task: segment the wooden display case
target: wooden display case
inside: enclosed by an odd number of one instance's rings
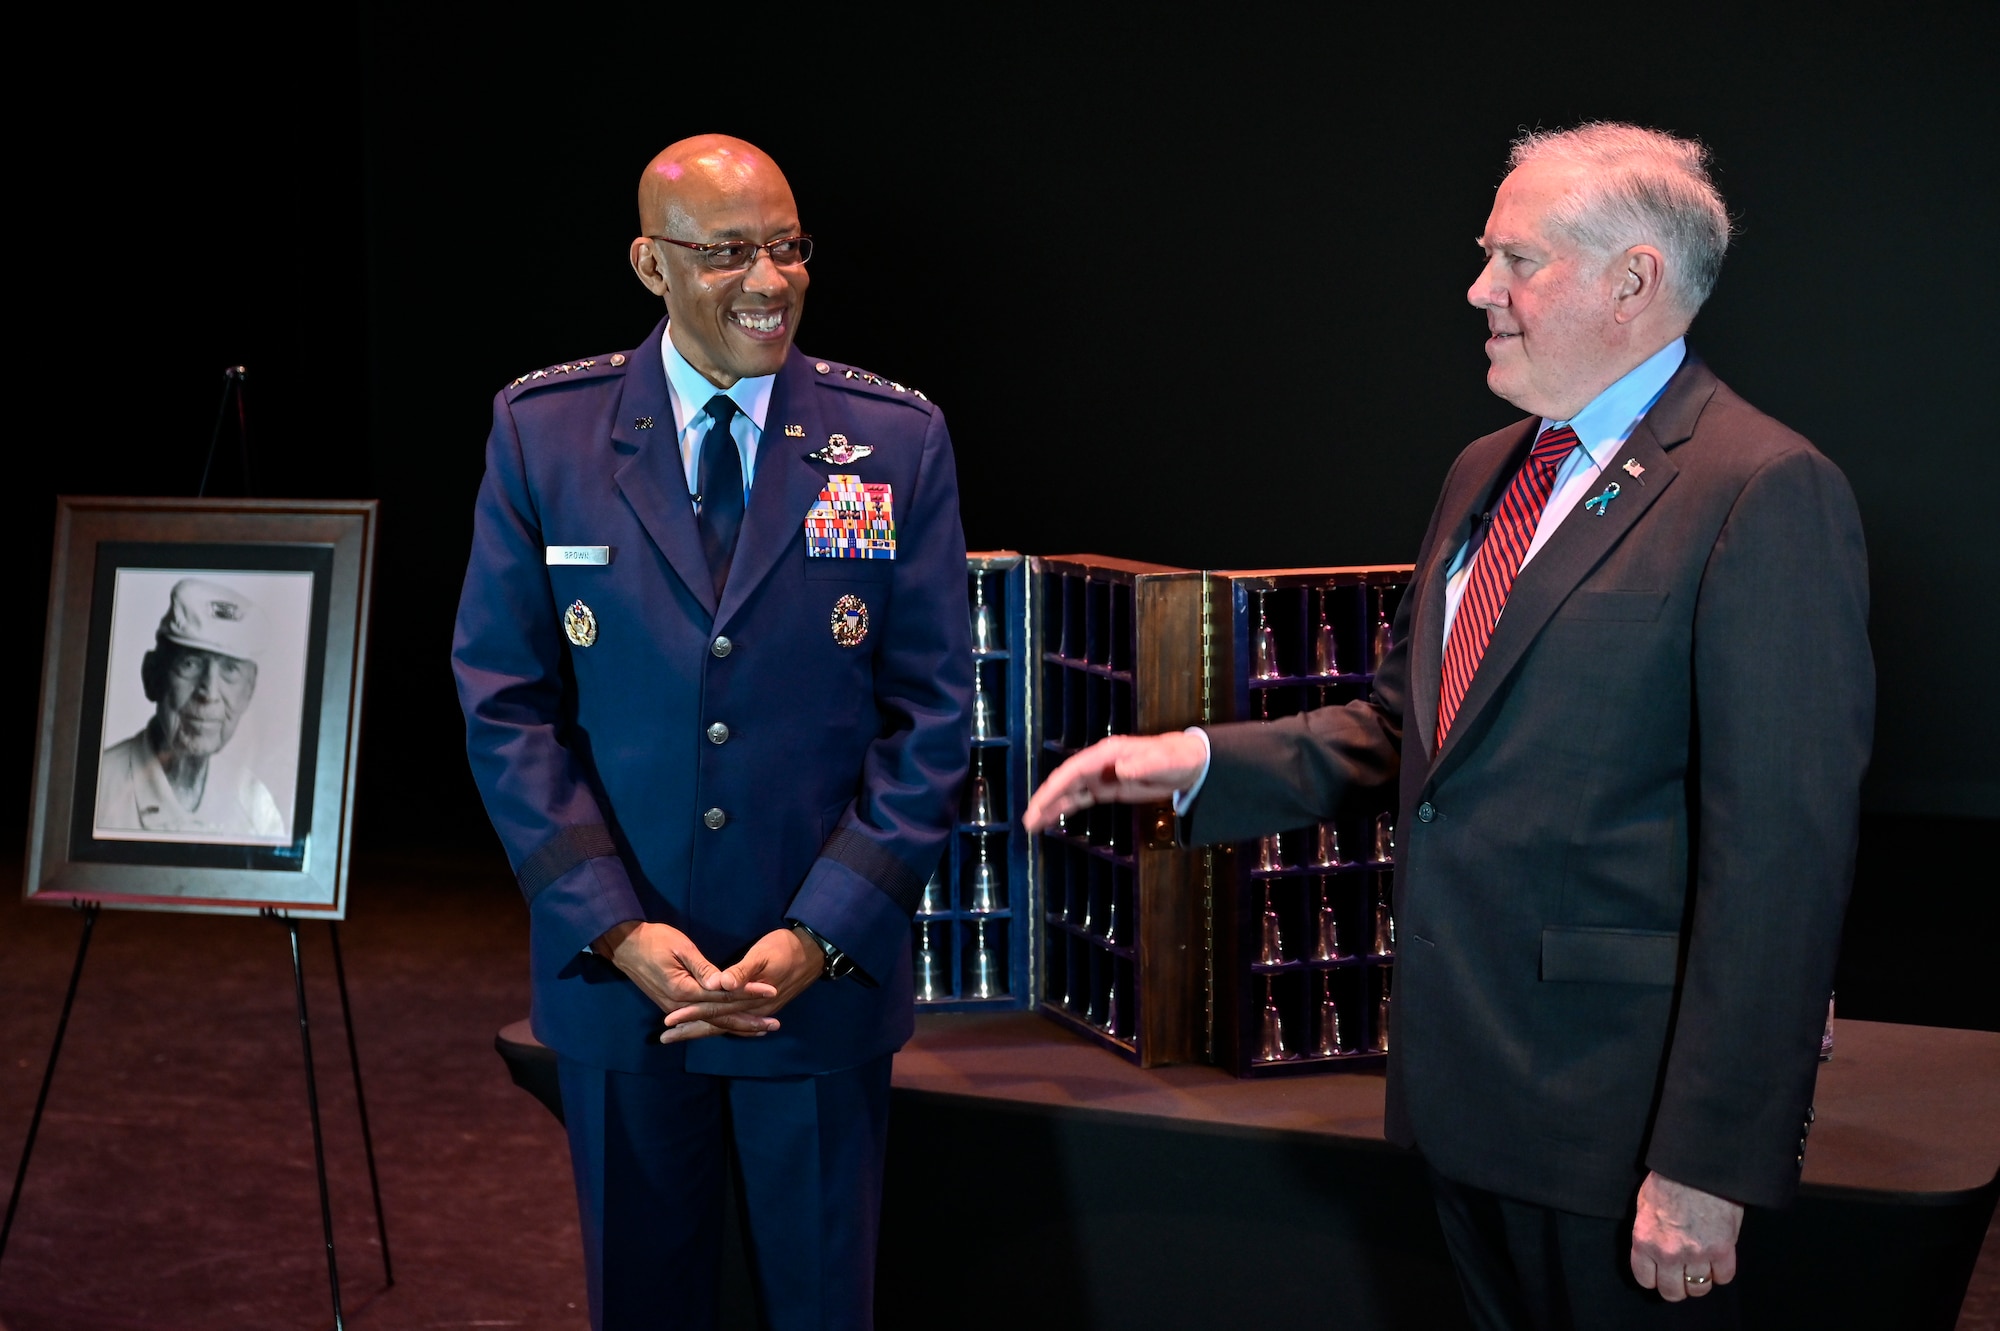
[[[1211,862],[1213,1060],[1240,1076],[1261,1077],[1379,1066],[1387,1059],[1386,1015],[1396,954],[1392,908],[1395,792],[1392,787],[1356,800],[1328,823],[1217,849]],[[1366,697],[1412,567],[1400,565],[1207,573],[1209,717],[1217,722],[1271,720]]]
[[[1060,828],[1034,838],[1041,892],[1041,1012],[1145,1067],[1207,1056],[1202,876],[1206,855],[1176,848],[1170,809],[1100,806],[1070,817]],[[1196,724],[1203,719],[1203,576],[1197,571],[1090,555],[1035,557],[1032,562],[1039,665],[1032,720],[1039,773],[1049,771],[1069,755],[1110,734],[1149,734]]]
[[[919,1011],[992,1011],[1027,1008],[1033,1000],[1038,951],[1036,865],[1028,840],[1015,819],[1032,789],[1036,755],[1030,719],[1034,713],[1033,586],[1023,555],[1009,551],[970,553],[967,558],[975,671],[972,761],[951,846],[927,885],[912,927],[913,966]]]

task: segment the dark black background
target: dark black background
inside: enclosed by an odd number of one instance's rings
[[[1742,232],[1693,341],[1736,390],[1816,441],[1854,482],[1871,544],[1880,708],[1863,887],[1910,947],[1935,949],[1938,931],[1991,935],[1991,894],[1951,874],[1941,844],[1985,847],[2000,811],[1993,497],[1987,415],[1995,365],[1996,111],[1992,6],[1687,8],[1620,19],[1603,9],[1463,12],[1410,4],[1360,26],[1341,9],[1293,19],[1270,9],[957,10],[903,23],[869,11],[495,6],[457,11],[364,5],[307,12],[238,7],[113,22],[63,16],[35,59],[48,89],[17,136],[15,285],[29,296],[10,376],[22,412],[12,614],[22,644],[39,643],[55,493],[193,494],[228,363],[245,363],[255,493],[381,497],[384,510],[355,833],[362,848],[491,846],[466,771],[446,658],[491,392],[523,370],[634,345],[660,314],[625,266],[638,168],[673,137],[716,128],[756,140],[786,168],[819,246],[802,346],[921,387],[948,412],[957,446],[969,542],[1041,553],[1087,550],[1209,568],[1407,560],[1456,449],[1517,414],[1483,389],[1482,320],[1462,299],[1507,142],[1520,128],[1624,117],[1703,137]],[[26,824],[37,653],[15,652],[18,706],[0,717],[0,805]],[[231,426],[211,492],[243,492]]]

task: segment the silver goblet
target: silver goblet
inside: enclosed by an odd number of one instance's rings
[[[972,717],[972,739],[977,740],[988,740],[995,736],[995,724],[991,696],[984,688],[984,670],[975,665]]]
[[[1395,923],[1391,904],[1386,895],[1378,893],[1373,909],[1373,928],[1372,951],[1377,955],[1386,955],[1395,952]]]
[[[1342,956],[1337,913],[1330,901],[1327,886],[1322,879],[1317,910],[1317,943],[1314,959],[1322,962],[1337,960]]]
[[[1320,1057],[1332,1057],[1344,1052],[1339,1009],[1331,991],[1331,976],[1323,974],[1321,978],[1321,995],[1318,1007],[1318,1036],[1314,1054]]]
[[[1281,1014],[1275,1002],[1271,977],[1267,976],[1265,1001],[1261,1021],[1261,1038],[1258,1052],[1252,1061],[1259,1063],[1269,1063],[1296,1059],[1297,1055],[1287,1051]]]
[[[1386,607],[1386,588],[1378,587],[1374,589],[1374,621],[1370,639],[1370,671],[1379,671],[1392,646],[1393,629]]]
[[[1278,662],[1278,650],[1275,632],[1268,623],[1265,591],[1260,589],[1257,593],[1258,603],[1258,622],[1253,639],[1253,677],[1260,679],[1270,679],[1279,677],[1283,674]]]
[[[1334,676],[1340,673],[1334,629],[1329,620],[1327,607],[1328,589],[1321,589],[1318,594],[1318,622],[1313,634],[1313,673],[1322,676]]]
[[[942,913],[948,909],[947,893],[942,878],[944,864],[942,860],[925,884],[916,912],[920,916],[929,916]]]
[[[988,945],[985,920],[976,923],[975,944],[970,962],[971,972],[971,998],[984,999],[1004,995],[1006,988],[1005,978],[999,974],[996,954]]]
[[[979,855],[974,867],[972,889],[970,895],[969,913],[979,915],[989,914],[999,909],[995,870],[989,858],[987,834],[978,835]]]
[[[974,576],[974,604],[972,614],[972,628],[973,650],[976,655],[986,655],[999,650],[1000,637],[996,615],[986,599],[986,576],[982,574]]]
[[[1390,1021],[1391,999],[1388,979],[1385,973],[1382,983],[1381,991],[1377,999],[1375,1027],[1373,1045],[1376,1052],[1388,1053],[1390,1046]]]
[[[973,756],[973,767],[968,800],[969,811],[968,822],[977,827],[990,826],[994,821],[994,800],[991,786],[984,771],[984,750],[975,750]]]
[[[1338,829],[1332,821],[1318,823],[1316,829],[1314,867],[1329,868],[1339,865],[1341,854]]]
[[[1282,964],[1284,960],[1280,916],[1272,904],[1270,884],[1265,885],[1264,904],[1261,920],[1261,940],[1259,964],[1268,966]]]
[[[923,1002],[937,1002],[951,997],[943,985],[943,965],[939,955],[932,945],[931,927],[926,923],[918,925],[920,945],[917,957],[916,976],[917,1000]]]

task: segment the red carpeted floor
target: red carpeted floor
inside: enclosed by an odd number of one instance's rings
[[[100,918],[12,1238],[0,1268],[0,1323],[9,1331],[132,1331],[327,1328],[332,1318],[286,930],[263,919],[106,912]],[[503,864],[456,862],[359,868],[342,940],[397,1278],[386,1290],[325,924],[301,926],[345,1308],[354,1328],[584,1327],[575,1206],[561,1129],[548,1112],[509,1082],[491,1044],[496,1029],[526,1013],[525,913]],[[52,1038],[81,923],[71,912],[18,905],[14,871],[0,893],[0,1165],[11,1180]]]
[[[100,919],[16,1226],[0,1269],[0,1331],[285,1331],[332,1325],[288,948],[283,927],[255,919],[106,912]],[[509,1082],[490,1044],[496,1029],[526,1013],[525,914],[502,863],[467,859],[361,864],[342,935],[397,1278],[385,1289],[325,925],[302,926],[345,1307],[354,1331],[510,1327],[568,1331],[585,1325],[575,1211],[561,1129],[543,1108]],[[0,883],[0,1169],[9,1180],[26,1131],[81,925],[71,912],[19,905],[14,868]],[[1990,1235],[1959,1326],[2000,1328],[2000,1239]]]

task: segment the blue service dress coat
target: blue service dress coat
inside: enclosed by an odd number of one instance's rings
[[[1744,402],[1691,353],[1603,475],[1620,488],[1608,505],[1572,511],[1518,578],[1445,743],[1437,743],[1446,571],[1520,465],[1539,423],[1530,419],[1471,443],[1448,474],[1371,699],[1265,725],[1215,727],[1211,772],[1183,827],[1192,840],[1229,841],[1311,822],[1358,788],[1399,783],[1397,926],[1387,1131],[1452,1180],[1580,1215],[1625,1215],[1647,1169],[1738,1202],[1780,1206],[1795,1193],[1856,842],[1859,790],[1872,739],[1873,689],[1865,550],[1856,505],[1843,475],[1804,439]]]
[[[913,1030],[909,924],[921,887],[946,847],[968,758],[971,675],[965,555],[951,442],[941,412],[919,394],[851,367],[789,353],[773,387],[739,543],[719,605],[697,531],[661,358],[665,321],[638,348],[525,375],[497,395],[452,655],[473,773],[531,910],[532,1028],[559,1054],[593,1066],[637,1073],[664,1068],[659,1009],[587,944],[622,920],[666,922],[686,932],[714,964],[728,965],[757,938],[796,919],[847,952],[876,983],[813,984],[782,1011],[780,1031],[757,1039],[711,1038],[684,1046],[687,1071],[734,1076],[804,1075],[850,1067],[899,1047]],[[890,489],[894,558],[808,557],[805,521],[836,474]],[[809,457],[837,434],[867,454],[840,465]],[[560,547],[608,547],[608,563],[563,562]]]

